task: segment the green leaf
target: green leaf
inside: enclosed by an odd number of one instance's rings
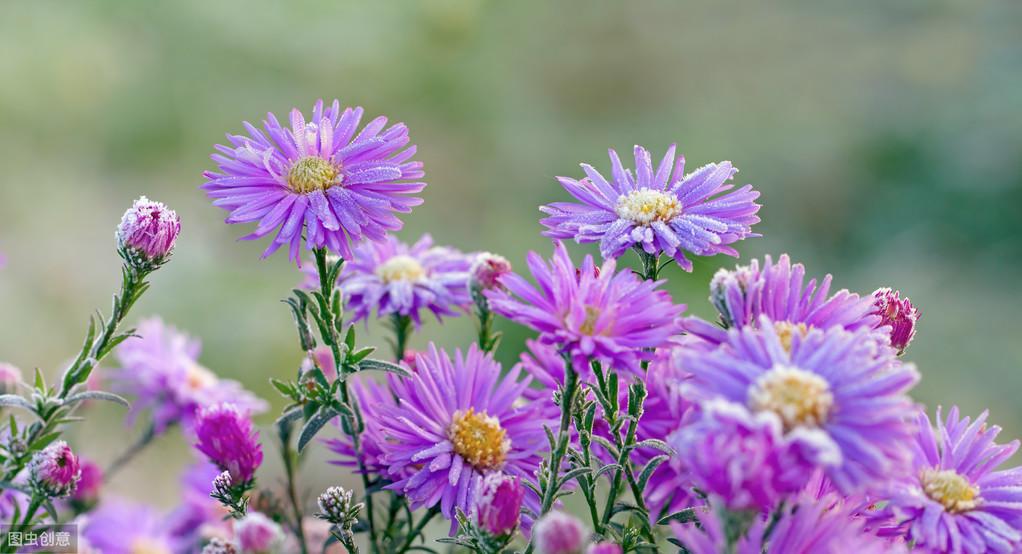
[[[669,456],[665,455],[660,455],[651,459],[644,467],[640,474],[638,481],[638,486],[639,490],[644,491],[649,480],[657,468],[663,463],[669,459]]]
[[[403,377],[411,377],[411,373],[403,367],[389,362],[373,359],[365,359],[358,363],[359,371],[363,371],[374,370],[394,373]]]
[[[116,403],[130,409],[130,402],[119,395],[110,392],[100,391],[85,391],[79,393],[73,394],[64,401],[65,404],[72,404],[87,400],[98,400]]]
[[[332,407],[324,407],[313,416],[304,426],[299,437],[298,446],[298,451],[302,452],[307,445],[315,436],[329,421],[341,414]]]
[[[657,523],[659,525],[665,525],[671,522],[687,523],[697,521],[698,519],[695,508],[688,508],[686,509],[672,513],[659,519]]]
[[[634,445],[634,448],[653,448],[670,455],[674,455],[676,451],[663,441],[655,439],[646,439]]]
[[[0,396],[0,406],[20,407],[35,412],[35,406],[30,402],[21,396],[13,394],[4,394]]]
[[[288,398],[295,399],[297,395],[294,387],[292,384],[284,382],[278,379],[274,378],[270,378],[271,385],[283,395]]]

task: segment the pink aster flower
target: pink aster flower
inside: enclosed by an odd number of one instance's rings
[[[650,254],[672,256],[683,270],[691,271],[692,263],[685,255],[709,256],[721,253],[737,257],[737,251],[729,245],[745,238],[758,236],[750,228],[759,221],[757,214],[760,206],[753,201],[760,195],[749,184],[732,192],[733,185],[728,183],[737,171],[728,161],[706,165],[686,176],[684,156],[675,161],[675,148],[673,144],[655,170],[649,151],[639,146],[634,147],[635,173],[624,168],[615,150],[609,150],[612,167],[612,179],[608,180],[589,164],[581,164],[587,177],[578,180],[559,176],[558,181],[579,202],[557,202],[540,208],[549,216],[541,221],[547,228],[544,235],[557,239],[573,239],[580,243],[599,242],[602,256],[607,259],[620,257],[628,248],[635,246]]]
[[[143,195],[125,212],[117,229],[116,236],[119,248],[137,252],[150,261],[158,262],[163,260],[172,252],[181,227],[178,215],[162,203],[151,201]]]
[[[532,531],[532,538],[537,554],[581,554],[588,540],[588,534],[582,522],[573,516],[559,511],[551,511],[537,521]]]
[[[607,366],[641,373],[640,361],[649,357],[647,350],[662,346],[678,329],[676,320],[685,307],[673,304],[668,293],[658,289],[661,283],[641,280],[628,269],[617,273],[615,260],[606,260],[598,272],[591,256],[586,256],[581,268],[576,268],[562,243],[557,242],[552,260],[548,265],[534,252],[530,252],[527,263],[538,286],[530,285],[522,276],[512,273],[498,280],[508,290],[490,290],[485,293],[494,312],[539,331],[541,342],[555,345],[570,356],[576,367],[584,367],[592,360],[599,360]]]
[[[431,344],[427,353],[418,355],[415,375],[392,383],[393,392],[398,401],[397,407],[382,407],[378,421],[384,440],[380,443],[393,483],[388,488],[407,496],[413,508],[439,506],[444,516],[453,521],[456,507],[471,515],[487,475],[497,471],[515,478],[529,478],[537,470],[546,441],[543,425],[552,425],[554,421],[546,419],[532,406],[519,406],[516,402],[529,384],[529,379],[519,381],[519,370],[513,369],[502,377],[500,364],[473,345],[464,356],[459,350],[453,357]]]
[[[521,478],[508,476],[501,473],[491,473],[484,479],[479,498],[476,502],[478,526],[496,536],[504,535],[515,531],[519,525],[521,509],[525,494],[525,488],[521,485]]]
[[[914,544],[919,551],[928,553],[949,552],[958,554],[1011,553],[1022,551],[1022,466],[997,469],[1012,457],[1019,448],[1019,440],[1000,445],[994,441],[1002,428],[988,425],[986,411],[975,419],[960,417],[958,408],[954,406],[943,420],[938,408],[935,429],[925,412],[918,414],[918,433],[911,447],[913,476],[903,483],[896,484],[884,510],[890,517],[892,524],[880,530],[883,535],[901,536]]]
[[[250,511],[245,517],[234,523],[234,530],[235,538],[243,552],[267,553],[280,551],[286,540],[286,536],[281,526],[263,514],[258,512]]]
[[[408,129],[401,123],[386,128],[387,119],[380,116],[358,130],[363,111],[360,107],[342,109],[336,100],[328,107],[318,100],[308,121],[298,108],[290,112],[290,128],[283,127],[273,114],[268,114],[261,130],[246,122],[244,126],[248,135],[227,135],[230,146],[216,145],[218,153],[211,156],[221,172],[206,171],[203,188],[215,205],[229,211],[228,224],[257,222],[255,230],[242,239],[256,239],[275,233],[264,257],[287,245],[291,261],[298,262],[303,235],[308,249],[326,248],[345,258],[352,258],[352,244],[364,238],[374,241],[382,240],[387,232],[399,230],[403,224],[396,214],[408,212],[423,201],[413,196],[425,187],[421,162],[411,161],[417,149],[409,145]]]
[[[65,441],[56,441],[34,455],[29,465],[30,481],[34,489],[51,498],[67,496],[74,492],[81,477],[81,468],[79,460]]]
[[[80,457],[80,478],[76,488],[71,496],[71,501],[80,507],[85,508],[93,506],[98,502],[103,482],[103,472],[99,465],[92,461]]]
[[[427,234],[410,246],[389,235],[381,241],[363,243],[356,248],[356,256],[344,264],[338,283],[346,301],[356,320],[368,320],[374,311],[380,317],[395,315],[410,317],[417,326],[421,323],[420,311],[428,309],[438,318],[456,315],[458,309],[472,304],[468,286],[470,258],[451,247],[434,246],[431,236]]]
[[[900,298],[900,292],[887,288],[881,288],[873,293],[873,314],[878,316],[882,319],[878,325],[889,329],[890,345],[900,353],[904,352],[915,335],[917,322],[920,316],[919,310],[913,306],[908,297]]]
[[[254,430],[251,420],[235,406],[227,403],[206,407],[199,412],[195,425],[196,442],[195,447],[224,471],[229,471],[234,482],[243,483],[252,479],[263,458],[258,432]]]
[[[179,423],[190,426],[198,410],[227,400],[250,413],[260,413],[266,410],[267,404],[246,390],[238,382],[220,378],[211,371],[198,363],[201,346],[199,341],[166,324],[157,317],[141,321],[135,333],[137,337],[123,342],[114,352],[122,367],[115,372],[116,386],[119,391],[135,397],[129,417],[129,422],[144,410],[150,410],[156,431],[161,432],[171,425]]]
[[[733,270],[720,269],[712,279],[710,300],[719,313],[721,322],[725,328],[738,328],[758,324],[764,315],[776,324],[783,325],[787,333],[802,332],[810,328],[841,327],[848,330],[877,327],[881,319],[872,313],[872,297],[862,297],[845,289],[830,295],[832,276],[828,274],[819,282],[814,278],[806,282],[806,268],[800,263],[792,264],[787,254],[783,254],[776,263],[767,255],[761,268],[758,260],[752,260],[748,266],[738,266]],[[725,341],[726,331],[718,326],[695,317],[684,319],[684,327],[687,332],[716,344]]]

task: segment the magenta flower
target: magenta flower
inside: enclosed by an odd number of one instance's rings
[[[470,261],[468,257],[453,248],[434,246],[431,238],[427,233],[410,247],[390,235],[381,241],[363,243],[357,247],[355,257],[346,262],[342,270],[338,284],[356,320],[367,320],[375,310],[378,317],[383,317],[391,314],[410,317],[418,326],[421,322],[420,311],[429,309],[436,317],[457,315],[456,309],[472,304],[468,288]]]
[[[915,335],[917,322],[920,316],[919,310],[913,306],[908,297],[900,299],[900,292],[887,288],[881,288],[873,293],[873,314],[882,318],[878,326],[890,328],[889,337],[891,346],[897,350],[899,354],[904,352]]]
[[[696,487],[733,510],[752,510],[768,511],[780,500],[799,491],[805,484],[808,476],[813,470],[813,464],[803,456],[803,446],[797,439],[787,437],[779,419],[770,413],[752,413],[742,405],[717,399],[704,403],[696,417],[669,436],[668,442],[678,455],[670,462],[679,477],[675,482],[676,486]]]
[[[607,366],[641,373],[640,361],[649,357],[647,350],[662,346],[678,329],[676,320],[685,307],[673,304],[668,292],[657,289],[661,283],[641,280],[628,270],[617,273],[615,260],[607,260],[598,271],[591,256],[586,256],[580,269],[576,269],[563,244],[558,242],[549,266],[534,252],[530,252],[527,263],[538,286],[531,286],[523,277],[512,273],[501,278],[500,282],[507,290],[490,290],[485,293],[494,312],[539,331],[541,342],[557,345],[559,350],[569,355],[577,368],[587,366],[590,360],[598,360]]]
[[[78,481],[77,486],[71,496],[71,500],[78,505],[82,507],[94,506],[99,499],[104,477],[103,472],[99,465],[92,461],[79,458],[80,472],[80,477]]]
[[[521,483],[521,479],[495,472],[488,475],[484,480],[476,504],[478,525],[483,529],[496,536],[512,533],[517,529],[520,519],[520,514],[525,494],[525,489]]]
[[[557,239],[573,239],[580,243],[599,242],[602,256],[607,259],[620,257],[629,247],[635,246],[650,254],[673,256],[679,266],[690,272],[693,263],[685,257],[686,252],[699,256],[709,256],[721,253],[737,257],[737,251],[729,245],[745,238],[758,236],[750,228],[759,221],[757,214],[760,206],[753,201],[760,195],[749,185],[730,192],[734,185],[728,183],[737,171],[728,161],[705,165],[689,175],[684,175],[684,156],[675,161],[676,146],[672,145],[655,171],[649,151],[639,146],[634,147],[635,174],[624,168],[616,152],[609,150],[612,167],[612,180],[608,180],[590,165],[581,164],[587,177],[579,180],[558,176],[559,183],[581,203],[558,202],[539,208],[549,216],[541,221],[547,228],[543,235]]]
[[[425,187],[421,162],[411,161],[416,151],[415,146],[409,146],[408,128],[400,123],[385,129],[387,119],[379,116],[356,133],[364,110],[359,107],[342,109],[336,100],[326,109],[320,100],[315,105],[309,122],[297,108],[290,111],[290,130],[282,126],[273,114],[268,114],[261,131],[249,123],[244,124],[248,135],[227,135],[231,146],[216,145],[219,153],[211,155],[221,172],[206,171],[204,188],[215,205],[229,211],[228,224],[257,222],[256,230],[242,239],[257,239],[276,232],[263,257],[286,245],[291,261],[298,262],[303,235],[308,249],[327,248],[345,258],[352,258],[352,244],[364,238],[374,241],[382,240],[387,232],[401,229],[402,223],[395,213],[408,213],[423,200],[413,196]]]
[[[696,353],[684,357],[685,368],[693,374],[688,387],[693,397],[701,401],[719,398],[742,405],[751,412],[773,418],[782,429],[785,443],[795,442],[815,467],[820,467],[843,494],[850,494],[866,486],[893,479],[904,469],[907,455],[902,445],[911,439],[913,406],[906,393],[919,379],[914,366],[900,363],[891,349],[872,340],[869,328],[850,332],[838,326],[789,335],[777,330],[764,315],[759,325],[730,330],[725,345],[708,353]]]
[[[68,496],[74,492],[81,477],[81,467],[78,458],[65,441],[56,441],[34,455],[29,465],[30,481],[34,489],[46,496],[52,498]]]
[[[528,379],[519,382],[519,370],[513,369],[502,378],[500,365],[473,345],[464,356],[458,350],[453,357],[431,344],[427,353],[418,355],[417,372],[411,377],[392,383],[393,392],[399,403],[397,407],[386,406],[381,409],[377,423],[384,438],[380,445],[385,451],[384,459],[389,464],[388,473],[394,481],[388,488],[407,496],[413,508],[439,506],[444,516],[453,521],[456,507],[469,514],[474,512],[474,502],[479,497],[485,477],[494,472],[501,472],[511,477],[527,478],[537,470],[546,441],[543,425],[554,423],[544,418],[532,406],[516,406],[516,401],[529,383]]]
[[[805,267],[801,264],[792,264],[787,254],[782,254],[776,264],[767,255],[761,268],[757,259],[746,266],[738,266],[733,270],[720,269],[711,282],[711,302],[719,312],[721,322],[726,328],[756,325],[764,315],[784,328],[784,333],[803,332],[810,328],[840,327],[850,330],[876,327],[881,319],[872,314],[872,298],[860,296],[843,289],[830,296],[832,276],[828,274],[818,284],[815,278],[805,282]],[[691,316],[684,320],[685,331],[717,344],[726,341],[726,331],[718,326]]]
[[[587,532],[581,521],[571,515],[558,511],[551,511],[538,520],[532,530],[532,538],[537,554],[581,554],[588,540]]]
[[[155,430],[162,433],[168,426],[181,423],[190,428],[198,409],[227,401],[250,413],[260,413],[266,410],[267,404],[246,390],[238,382],[220,378],[197,362],[202,347],[200,342],[168,325],[158,318],[142,320],[135,332],[137,336],[122,343],[115,351],[121,367],[115,374],[119,391],[134,397],[129,423],[141,412],[151,410]]]
[[[196,442],[195,447],[223,470],[230,472],[232,479],[235,483],[244,483],[252,479],[263,458],[258,432],[254,430],[251,420],[233,404],[226,403],[204,408],[199,412],[195,425]]]
[[[118,248],[137,252],[149,261],[160,262],[171,254],[181,227],[178,215],[162,203],[152,201],[142,195],[124,214],[116,232]]]
[[[692,554],[718,554],[726,551],[738,554],[843,554],[851,552],[858,554],[888,554],[908,552],[904,545],[879,538],[865,529],[865,520],[855,516],[855,505],[844,502],[838,495],[829,495],[819,500],[803,494],[797,503],[787,506],[772,529],[767,516],[758,517],[744,536],[739,537],[736,544],[729,549],[725,526],[717,514],[700,513],[698,517],[700,526],[672,524],[677,537]]]
[[[935,431],[925,412],[918,414],[918,431],[911,449],[913,475],[904,484],[896,484],[885,509],[894,524],[882,530],[880,534],[902,536],[924,552],[950,552],[966,554],[1019,552],[1022,548],[1022,466],[999,470],[998,466],[1009,460],[1019,448],[1019,441],[999,445],[994,441],[1002,428],[988,425],[986,411],[974,420],[960,417],[958,408],[954,406],[944,420],[938,408]]]

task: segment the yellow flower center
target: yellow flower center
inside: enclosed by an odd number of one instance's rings
[[[172,554],[172,552],[168,546],[163,542],[144,537],[139,537],[132,541],[129,550],[130,554]]]
[[[316,156],[307,156],[300,159],[292,165],[287,177],[288,184],[292,191],[300,194],[304,194],[319,190],[324,190],[341,183],[339,168],[331,162]]]
[[[957,513],[975,509],[979,502],[979,489],[971,484],[967,479],[953,470],[938,470],[929,469],[921,471],[920,478],[925,493],[933,500],[943,505],[948,512]]]
[[[750,389],[748,395],[748,403],[751,409],[756,412],[769,411],[779,415],[787,431],[797,427],[818,427],[826,422],[833,406],[833,396],[826,380],[816,374],[793,367],[777,366],[759,377]]]
[[[790,354],[792,349],[793,339],[796,333],[804,339],[810,328],[804,323],[793,324],[793,323],[783,321],[774,323],[775,331],[777,334],[781,344],[785,351]]]
[[[596,308],[589,306],[588,305],[585,309],[586,316],[578,331],[586,335],[593,335],[595,331],[595,325],[600,313]]]
[[[449,439],[453,445],[454,451],[475,468],[482,470],[502,468],[511,444],[497,419],[488,415],[485,411],[477,413],[473,408],[456,412],[448,431]]]
[[[629,220],[638,225],[647,225],[654,221],[668,222],[682,213],[682,205],[676,196],[663,191],[642,188],[619,198],[616,205],[616,213],[620,218]]]
[[[196,363],[192,363],[188,365],[185,377],[185,381],[187,388],[193,391],[199,391],[215,384],[218,379],[211,371]]]
[[[425,276],[425,270],[417,260],[407,255],[397,255],[392,257],[378,267],[376,271],[377,276],[386,284],[396,281],[416,282]]]

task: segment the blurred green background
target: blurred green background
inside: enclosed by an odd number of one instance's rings
[[[301,357],[283,298],[301,277],[282,254],[260,262],[263,243],[236,243],[247,228],[223,225],[224,215],[198,189],[213,145],[248,121],[334,97],[408,124],[427,172],[426,202],[409,217],[401,237],[411,241],[424,231],[461,249],[498,251],[520,265],[529,248],[549,253],[550,243],[541,237],[537,205],[566,197],[553,176],[578,176],[580,160],[606,169],[606,147],[628,150],[638,142],[659,153],[675,141],[692,166],[728,158],[742,170],[738,179],[762,190],[762,238],[740,243],[743,258],[786,252],[807,264],[810,275],[836,274],[836,285],[867,293],[886,284],[902,290],[924,311],[919,334],[908,354],[925,376],[914,396],[929,405],[959,403],[969,414],[988,408],[1010,437],[1022,437],[1022,342],[1020,333],[1022,249],[1022,3],[1005,1],[805,2],[560,2],[445,0],[414,2],[257,2],[237,0],[159,2],[7,0],[0,7],[0,250],[8,259],[0,274],[0,359],[54,374],[78,346],[89,310],[107,304],[119,273],[112,232],[125,208],[141,193],[168,203],[180,213],[184,228],[173,262],[159,273],[131,319],[155,313],[204,340],[203,364],[277,402],[266,378],[293,374]],[[179,436],[165,437],[114,485],[118,493],[170,506],[177,498],[177,473],[190,457]],[[126,441],[118,410],[104,407],[76,430],[79,450],[108,461]],[[713,270],[734,260],[719,257],[699,260],[692,275],[669,269],[670,288],[696,314],[710,315],[706,287]],[[436,337],[451,347],[470,344],[473,325],[464,319],[442,327],[429,323],[417,343]],[[351,477],[333,467],[310,465],[303,479],[310,492]],[[507,336],[501,355],[510,361],[525,333]],[[373,326],[368,339],[381,345],[386,333]],[[271,473],[275,448],[266,446]]]

